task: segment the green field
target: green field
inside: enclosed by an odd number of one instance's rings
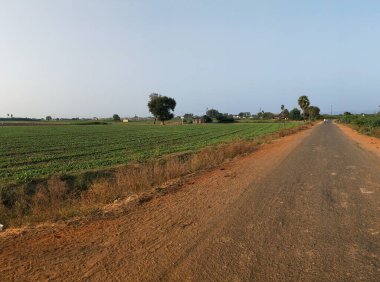
[[[295,127],[300,123],[247,123],[245,124],[215,124],[172,126],[129,125],[121,124],[95,125],[30,126],[8,126],[0,127],[0,185],[4,186],[13,183],[20,183],[29,181],[33,179],[45,178],[53,174],[65,174],[76,173],[87,170],[108,168],[133,161],[142,161],[174,153],[194,151],[210,145],[241,139],[252,139],[284,128]]]

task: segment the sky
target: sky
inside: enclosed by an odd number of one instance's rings
[[[207,107],[230,113],[268,111],[279,112],[281,103],[290,109],[296,106],[298,97],[307,94],[312,104],[320,107],[322,113],[330,113],[332,104],[334,114],[345,111],[358,112],[374,112],[380,109],[380,0],[252,0],[246,1],[200,0],[45,0],[0,0],[0,117],[10,113],[19,117],[108,117],[115,113],[124,116],[149,116],[147,105],[149,94],[153,92],[172,97],[177,101],[176,115],[187,113],[204,114]]]

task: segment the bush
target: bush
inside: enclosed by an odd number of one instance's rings
[[[207,115],[204,115],[202,118],[202,122],[205,123],[212,123],[213,121],[211,117]]]
[[[372,121],[372,126],[375,127],[380,127],[380,118]]]
[[[231,123],[235,122],[235,119],[230,115],[223,114],[219,113],[216,117],[217,121],[220,123]]]
[[[294,120],[300,120],[301,118],[301,113],[299,109],[295,108],[289,112],[289,119]]]
[[[378,136],[379,129],[380,127],[380,117],[379,117],[375,115],[343,115],[339,120],[339,122],[349,124],[351,124],[356,127],[358,131],[364,134],[375,136]]]
[[[121,119],[119,115],[118,114],[114,114],[113,116],[113,120],[116,121],[121,121]]]

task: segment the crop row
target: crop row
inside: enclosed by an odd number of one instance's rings
[[[206,146],[213,145],[223,142],[228,142],[238,139],[250,139],[273,132],[282,128],[295,126],[297,124],[291,123],[284,124],[274,123],[270,124],[189,125],[185,126],[151,126],[143,125],[139,126],[117,125],[79,126],[46,126],[6,127],[0,128],[0,184],[3,185],[11,183],[27,181],[36,178],[43,178],[55,173],[68,173],[96,169],[108,168],[116,165],[125,164],[131,161],[139,161],[152,158],[156,158],[167,154],[197,150]]]

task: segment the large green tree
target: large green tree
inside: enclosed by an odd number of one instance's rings
[[[155,93],[151,93],[149,97],[150,99],[148,103],[148,107],[150,112],[153,114],[154,118],[155,118],[154,123],[155,125],[157,120],[160,120],[163,125],[166,120],[171,120],[174,116],[173,112],[176,106],[176,101],[172,98]]]
[[[218,118],[216,117],[220,115],[218,114],[220,114],[218,110],[214,109],[209,109],[208,111],[207,109],[206,115],[212,118]]]
[[[274,119],[275,116],[276,115],[270,112],[264,112],[263,115],[263,119]]]
[[[190,113],[186,113],[186,115],[185,113],[183,117],[186,119],[190,119],[194,118],[194,114]]]
[[[116,121],[121,121],[121,119],[119,115],[118,114],[114,114],[113,116],[113,120]]]
[[[308,107],[309,107],[310,103],[308,96],[307,96],[304,95],[299,97],[298,102],[299,105],[302,110],[303,115],[304,119],[306,119]]]
[[[295,108],[289,112],[289,119],[294,120],[300,120],[301,118],[301,113],[299,109],[297,108]]]
[[[320,112],[320,108],[316,106],[309,106],[308,109],[308,114],[310,115],[310,119],[315,119],[319,118]]]

